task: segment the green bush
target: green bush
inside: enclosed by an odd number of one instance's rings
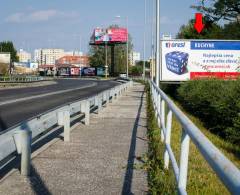
[[[164,92],[170,96],[175,99],[177,98],[177,89],[179,88],[180,84],[172,84],[164,83],[160,83],[160,87]]]
[[[225,138],[234,143],[240,143],[240,80],[234,81],[212,80],[196,80],[194,81],[189,81],[183,84],[177,89],[178,95],[177,97],[179,102],[183,105],[184,108],[202,120],[207,128],[213,132]]]

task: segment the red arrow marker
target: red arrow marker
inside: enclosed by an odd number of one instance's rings
[[[203,23],[203,17],[201,13],[196,13],[195,17],[196,15],[196,20],[194,26],[194,27],[200,35],[200,33],[201,33],[205,25]]]

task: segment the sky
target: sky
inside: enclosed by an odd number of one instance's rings
[[[133,40],[134,50],[141,53],[143,57],[143,46],[144,28],[146,37],[146,59],[150,56],[151,50],[152,24],[154,24],[155,0],[146,0],[146,26],[144,21],[145,0],[57,0],[10,0],[1,2],[0,13],[0,41],[9,40],[13,41],[17,49],[22,48],[33,53],[33,49],[42,48],[62,48],[66,50],[77,50],[81,49],[86,54],[89,49],[88,43],[95,27],[107,27],[112,24],[116,24],[123,27],[127,26],[127,17],[128,19],[128,28]],[[170,34],[174,37],[178,31],[181,25],[186,24],[189,19],[193,18],[196,11],[190,8],[191,5],[198,4],[199,0],[160,0],[160,16],[161,14],[160,30],[161,34]]]

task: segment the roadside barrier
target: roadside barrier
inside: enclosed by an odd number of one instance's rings
[[[165,144],[164,163],[164,168],[168,170],[169,162],[171,162],[175,176],[178,187],[178,193],[182,195],[186,195],[186,192],[189,156],[189,152],[190,140],[193,142],[204,158],[211,167],[218,177],[227,188],[231,194],[238,195],[240,194],[240,170],[228,159],[223,155],[217,147],[212,144],[209,140],[195,125],[174,103],[162,90],[158,88],[154,82],[149,81],[151,88],[152,100],[154,105],[155,115],[158,121],[158,125],[161,130],[161,141]],[[172,120],[174,114],[183,130],[182,133],[180,153],[180,164],[179,166],[172,150],[170,140],[171,140]]]
[[[56,129],[63,128],[63,132],[64,142],[71,142],[71,122],[75,121],[83,117],[85,126],[90,124],[90,112],[94,110],[100,113],[103,107],[108,105],[108,103],[113,101],[117,98],[132,85],[132,81],[129,81],[102,92],[86,99],[66,104],[57,108],[23,122],[5,131],[7,132],[0,135],[0,167],[3,168],[8,164],[10,158],[14,158],[17,154],[21,154],[21,175],[26,176],[30,175],[31,159],[31,147],[33,143],[37,143],[45,134],[51,131]]]
[[[33,76],[0,76],[0,82],[7,83],[25,83],[32,82],[43,81],[44,79],[43,77]]]

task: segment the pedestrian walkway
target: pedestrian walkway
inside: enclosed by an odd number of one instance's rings
[[[95,194],[99,195],[116,194],[147,194],[148,189],[147,184],[147,174],[142,167],[144,163],[144,156],[147,152],[146,121],[146,102],[143,86],[135,83],[133,87],[124,92],[122,96],[110,103],[98,114],[92,112],[89,126],[80,124],[72,130],[70,143],[63,142],[61,139],[54,143],[34,157],[32,161],[32,173],[30,177],[25,178],[21,176],[17,170],[0,182],[0,193],[5,195],[10,194],[66,194]]]

